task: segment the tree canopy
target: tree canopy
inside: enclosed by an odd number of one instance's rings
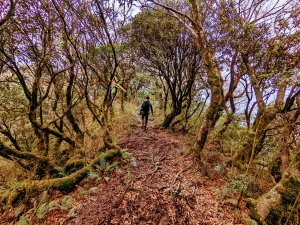
[[[237,171],[242,176],[259,180],[265,179],[259,173],[268,175],[273,183],[272,187],[267,188],[257,197],[248,196],[244,190],[240,191],[239,203],[243,198],[247,202],[251,218],[259,223],[263,221],[267,224],[299,224],[300,189],[300,4],[297,0],[275,1],[198,0],[179,1],[108,1],[90,0],[0,1],[0,162],[9,162],[25,174],[16,186],[4,185],[6,191],[0,192],[1,207],[13,206],[33,195],[49,189],[56,189],[70,192],[95,167],[124,153],[118,142],[119,131],[115,127],[120,124],[120,117],[115,114],[120,110],[125,118],[136,118],[140,102],[149,94],[157,116],[153,122],[157,126],[189,136],[189,154],[193,155],[196,165],[205,170],[212,154],[223,155],[222,167]]]

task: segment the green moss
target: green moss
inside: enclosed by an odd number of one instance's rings
[[[259,220],[260,222],[260,217],[258,215],[256,209],[257,205],[256,207],[256,200],[252,198],[248,198],[246,199],[247,205],[247,206],[250,210],[250,218],[258,222]]]
[[[252,219],[250,219],[247,224],[248,225],[258,225],[257,221],[256,221]]]
[[[0,203],[3,205],[11,205],[16,203],[22,200],[26,200],[30,196],[38,194],[46,190],[52,189],[56,189],[67,193],[71,191],[75,188],[77,183],[81,181],[83,178],[87,176],[88,172],[92,170],[95,166],[104,161],[109,160],[116,156],[120,155],[120,150],[109,150],[106,152],[101,154],[97,159],[93,160],[90,164],[75,172],[66,177],[50,179],[46,180],[41,180],[29,181],[21,183],[18,187],[14,188],[11,190],[6,192],[0,196]]]
[[[83,161],[79,159],[74,159],[76,160],[71,160],[66,163],[65,167],[65,171],[68,175],[69,174],[78,170],[84,167],[85,163]]]
[[[67,193],[73,190],[74,189],[76,184],[75,183],[73,180],[74,179],[68,178],[66,178],[60,182],[57,186],[57,189],[64,192],[68,192]]]
[[[288,217],[289,219],[288,224],[295,224],[296,213],[291,212],[296,200],[299,193],[300,185],[300,171],[292,167],[286,172],[281,180],[274,188],[264,195],[255,201],[250,202],[249,206],[250,210],[250,216],[257,221],[259,221],[258,214],[266,216],[265,220],[263,222],[268,225],[281,224],[285,224]],[[271,208],[267,215],[263,211],[266,207]],[[264,207],[259,208],[255,207],[256,204],[259,204]],[[276,200],[276,196],[281,198]],[[295,212],[297,212],[297,207]],[[274,201],[271,199],[274,198]],[[262,210],[259,212],[257,211]]]

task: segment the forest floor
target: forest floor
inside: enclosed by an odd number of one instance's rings
[[[41,220],[32,223],[35,224],[76,224],[80,225],[107,224],[195,224],[219,224],[243,224],[238,217],[238,211],[228,204],[223,198],[218,195],[216,190],[224,188],[224,174],[219,176],[207,177],[195,165],[192,155],[183,155],[182,150],[186,148],[182,140],[178,140],[178,135],[169,131],[157,128],[151,128],[145,131],[137,127],[120,140],[119,145],[128,151],[135,160],[131,163],[123,164],[118,166],[108,173],[101,172],[97,181],[97,185],[89,186],[88,181],[84,180],[76,190],[69,194],[72,198],[72,210],[52,210]],[[60,194],[57,193],[57,198],[61,198]]]
[[[216,189],[222,189],[224,182],[221,176],[210,179],[195,169],[192,156],[187,156],[180,154],[185,147],[175,134],[162,129],[157,129],[151,128],[144,132],[140,127],[132,130],[128,136],[121,139],[119,145],[126,150],[136,159],[135,165],[128,164],[107,174],[109,180],[102,179],[96,188],[91,188],[86,196],[78,200],[80,206],[72,216],[65,219],[59,218],[60,223],[65,224],[220,224],[238,224],[234,209],[225,203],[217,194]]]

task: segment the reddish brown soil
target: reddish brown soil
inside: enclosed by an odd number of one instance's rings
[[[63,224],[226,224],[234,221],[233,212],[218,198],[215,189],[223,186],[220,180],[208,180],[204,178],[200,172],[195,171],[191,157],[181,156],[178,154],[183,147],[182,143],[176,139],[175,135],[168,133],[164,130],[158,129],[151,129],[145,132],[140,129],[136,129],[127,137],[120,141],[120,145],[131,153],[136,158],[137,166],[127,165],[109,175],[110,179],[108,182],[102,181],[97,188],[92,189],[89,193],[79,204],[83,204],[74,217]]]
[[[107,224],[159,224],[163,225],[172,224],[205,224],[218,225],[231,223],[238,224],[232,208],[224,203],[224,201],[217,196],[216,189],[222,188],[223,184],[221,177],[217,177],[213,179],[205,178],[201,172],[196,170],[191,156],[180,155],[180,150],[185,147],[176,137],[176,135],[161,129],[151,129],[144,132],[141,128],[136,128],[126,137],[120,141],[120,146],[125,149],[134,156],[138,165],[125,164],[109,173],[101,173],[98,186],[94,187],[88,187],[84,195],[77,190],[72,193],[75,210],[71,213],[56,210],[49,212],[42,223],[45,224],[76,224],[80,225]],[[102,177],[110,177],[106,181]],[[84,181],[81,186],[85,185]]]

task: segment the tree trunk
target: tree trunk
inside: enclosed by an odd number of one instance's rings
[[[234,113],[228,113],[226,120],[223,125],[217,136],[218,136],[220,141],[223,141],[223,136],[229,125],[234,119]]]
[[[256,200],[250,199],[249,204],[251,212],[251,217],[259,222],[266,222],[263,224],[295,224],[298,219],[300,206],[299,201],[300,203],[299,193],[300,195],[300,155],[298,149],[298,154],[296,162],[288,169],[287,169],[279,183],[275,186],[269,191],[260,197]]]
[[[264,101],[263,97],[263,93],[259,85],[259,82],[249,61],[249,56],[246,54],[242,54],[243,61],[246,67],[247,71],[250,76],[250,81],[253,87],[258,107],[258,112],[255,121],[253,125],[253,130],[255,134],[249,134],[248,142],[245,144],[244,148],[240,151],[234,156],[233,161],[236,162],[240,160],[246,164],[251,158],[255,157],[260,153],[263,148],[268,126],[272,123],[276,117],[277,113],[281,110],[283,103],[286,90],[286,85],[281,85],[278,90],[276,98],[275,105],[271,107],[267,107]]]
[[[72,103],[73,98],[72,93],[76,76],[75,77],[74,64],[74,60],[70,52],[68,45],[68,41],[66,36],[64,36],[64,46],[67,58],[71,66],[70,69],[69,76],[70,76],[66,92],[66,101],[68,109],[66,113],[67,118],[71,125],[74,131],[76,132],[77,136],[77,141],[81,144],[83,144],[84,140],[84,134],[81,129],[72,111]]]
[[[233,157],[232,161],[233,161],[235,165],[239,166],[243,164],[247,164],[250,160],[252,157],[252,159],[256,157],[263,148],[267,132],[267,129],[271,122],[275,119],[276,115],[276,111],[275,108],[271,108],[262,112],[260,111],[257,116],[256,120],[253,126],[253,132],[249,132],[248,136],[244,139],[248,141],[246,141],[242,149],[236,153]]]
[[[76,133],[77,135],[77,139],[80,144],[83,144],[84,138],[84,134],[80,128],[76,119],[73,114],[72,109],[71,111],[72,105],[72,91],[74,83],[75,77],[74,70],[73,72],[74,68],[73,66],[71,67],[70,78],[69,83],[67,88],[66,99],[68,110],[66,113],[67,118],[71,125],[73,129]]]
[[[289,128],[287,123],[285,123],[283,130],[283,137],[282,137],[280,145],[281,149],[280,157],[281,161],[281,171],[282,177],[287,169],[288,169],[289,165],[289,143],[291,132],[291,131]]]
[[[38,179],[42,178],[47,174],[55,173],[56,169],[55,170],[55,165],[51,163],[50,159],[30,152],[16,150],[6,146],[0,140],[0,156],[1,156],[8,159],[13,161],[17,159],[18,160],[25,160],[27,163],[27,165],[33,165],[36,173]]]
[[[223,109],[224,96],[223,91],[221,75],[214,53],[214,50],[209,46],[206,33],[203,27],[204,18],[200,8],[202,8],[201,3],[193,2],[192,4],[193,20],[195,21],[194,26],[194,30],[193,34],[196,39],[196,43],[200,51],[201,55],[207,74],[211,93],[210,104],[208,108],[207,113],[197,136],[196,141],[194,148],[197,156],[200,156],[202,151],[204,147],[208,136],[213,129],[220,116]]]
[[[167,115],[167,116],[164,120],[162,124],[163,129],[164,128],[168,128],[172,122],[174,118],[180,114],[181,113],[179,109],[173,109],[171,113]]]
[[[210,104],[207,111],[206,115],[196,139],[195,150],[199,157],[205,145],[208,136],[211,131],[220,117],[221,113],[223,110],[223,94],[221,77],[219,69],[212,54],[207,53],[203,59],[207,69],[208,77],[208,82],[210,86],[211,93]]]
[[[204,147],[208,136],[210,132],[211,132],[220,116],[220,115],[223,110],[224,102],[223,87],[220,70],[219,70],[214,50],[208,42],[208,36],[204,28],[205,17],[204,6],[203,8],[204,3],[201,1],[190,1],[190,12],[191,16],[190,19],[191,23],[183,23],[186,27],[193,36],[194,37],[206,70],[211,93],[210,104],[208,108],[206,116],[198,133],[194,147],[194,152],[195,150],[197,156],[200,156],[202,151]],[[182,16],[182,13],[180,13],[176,10],[172,8],[158,2],[154,0],[154,3],[166,9],[172,11],[176,15]],[[182,23],[184,21],[179,18]]]

